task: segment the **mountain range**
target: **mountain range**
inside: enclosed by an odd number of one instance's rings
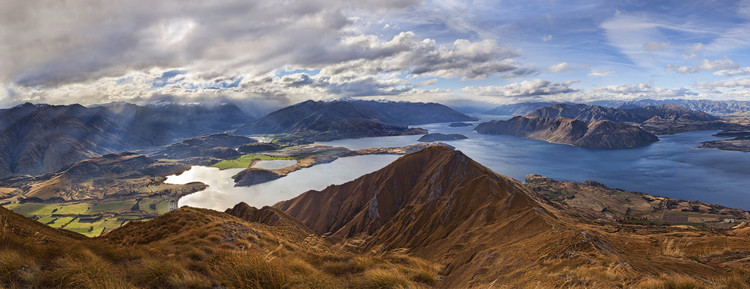
[[[125,103],[116,103],[87,107],[79,105],[49,105],[28,103],[0,111],[0,179],[16,175],[38,175],[59,170],[66,165],[88,158],[110,153],[157,147],[212,133],[232,131],[242,134],[264,134],[295,133],[292,139],[302,142],[348,138],[411,134],[425,134],[425,130],[407,127],[411,125],[436,122],[460,121],[473,119],[446,106],[434,103],[385,102],[367,101],[340,101],[324,102],[306,101],[271,113],[255,121],[233,104],[201,105],[159,104],[143,106]],[[165,158],[171,154],[160,151]]]
[[[617,100],[594,101],[585,104],[590,105],[594,105],[620,109],[628,109],[645,107],[650,106],[660,106],[666,104],[673,104],[682,106],[691,110],[701,111],[709,114],[726,116],[735,115],[745,115],[750,113],[750,101],[724,100],[719,101],[713,100],[698,100],[676,99],[659,100],[647,99],[629,101]],[[512,116],[521,115],[525,115],[535,110],[540,108],[557,104],[573,104],[571,103],[547,102],[524,102],[526,103],[507,104],[498,106],[483,113],[489,115],[508,115]]]

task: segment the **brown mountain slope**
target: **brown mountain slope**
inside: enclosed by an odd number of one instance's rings
[[[608,121],[599,121],[587,122],[579,120],[561,117],[555,118],[536,118],[518,116],[506,121],[492,121],[479,124],[475,129],[478,133],[489,134],[498,134],[532,138],[549,142],[573,145],[581,147],[610,149],[639,147],[658,141],[658,137],[634,125],[615,123]]]
[[[578,287],[589,288],[659,286],[672,282],[705,285],[705,279],[718,284],[731,278],[730,268],[748,268],[750,260],[742,256],[750,251],[750,240],[732,236],[732,231],[721,232],[683,227],[637,226],[617,224],[597,224],[586,219],[584,213],[574,214],[562,210],[516,181],[499,175],[473,161],[461,153],[445,147],[430,147],[419,152],[404,156],[385,168],[341,185],[331,186],[321,191],[309,191],[294,199],[276,204],[278,208],[301,220],[318,234],[330,233],[347,243],[360,242],[362,251],[393,250],[404,247],[411,255],[442,263],[445,267],[441,274],[445,276],[439,288],[490,288],[494,286],[505,286],[509,288],[540,287]],[[684,280],[678,280],[680,275],[693,276]]]
[[[301,288],[428,288],[438,282],[438,267],[432,263],[397,252],[370,254],[355,253],[291,226],[272,226],[244,220],[225,213],[205,209],[181,208],[146,222],[132,222],[122,228],[96,238],[89,238],[73,233],[48,227],[4,209],[0,207],[0,288]]]
[[[448,275],[444,285],[457,286],[473,285],[492,281],[511,268],[501,269],[490,264],[502,258],[509,262],[501,266],[528,266],[536,261],[525,256],[527,245],[515,246],[527,242],[533,247],[542,244],[557,234],[567,234],[560,230],[558,223],[521,183],[494,173],[459,152],[446,147],[433,146],[416,153],[404,156],[385,168],[343,185],[329,187],[321,191],[309,191],[294,199],[276,204],[278,208],[301,220],[319,235],[328,232],[339,238],[350,238],[363,235],[368,237],[365,248],[410,248],[416,255],[440,261],[448,266],[444,274]],[[517,248],[513,252],[500,257],[498,247]],[[499,271],[475,277],[471,277],[491,268]],[[574,242],[582,241],[572,236]]]

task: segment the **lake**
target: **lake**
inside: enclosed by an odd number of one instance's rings
[[[523,181],[526,175],[534,173],[560,180],[576,181],[595,180],[611,187],[669,197],[690,200],[696,200],[750,210],[750,153],[697,148],[701,141],[720,139],[711,135],[717,131],[700,131],[669,135],[659,135],[661,141],[642,148],[612,150],[588,149],[509,136],[485,135],[474,132],[472,127],[449,127],[447,123],[420,125],[431,132],[464,134],[470,139],[447,142],[478,162],[501,174]],[[339,184],[376,170],[395,160],[398,156],[384,156],[380,155],[343,158],[330,163],[316,166],[295,172],[281,179],[247,188],[234,188],[231,176],[236,172],[219,172],[215,169],[196,167],[183,174],[208,184],[210,189],[182,198],[180,204],[207,208],[224,209],[239,201],[258,207],[294,197],[308,189],[321,189],[330,184]],[[356,149],[378,147],[401,146],[416,143],[420,135],[341,140],[319,143]]]
[[[166,183],[181,184],[196,181],[202,182],[210,186],[205,190],[182,197],[178,202],[178,206],[187,206],[206,208],[222,211],[240,202],[245,202],[252,206],[259,208],[268,205],[272,205],[280,201],[291,199],[308,190],[321,190],[332,184],[341,184],[355,179],[360,176],[380,169],[398,158],[396,155],[369,155],[341,158],[331,163],[321,164],[293,172],[282,178],[249,187],[234,187],[234,181],[231,177],[243,169],[232,169],[220,170],[214,167],[194,166],[189,170],[179,175],[168,176]]]

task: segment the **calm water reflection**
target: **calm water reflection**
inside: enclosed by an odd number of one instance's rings
[[[194,181],[201,181],[209,186],[206,190],[183,197],[179,201],[179,206],[189,205],[189,206],[223,210],[243,201],[253,206],[258,207],[275,204],[277,202],[290,199],[308,190],[321,190],[332,184],[340,184],[353,180],[362,175],[378,170],[395,160],[399,156],[391,155],[373,155],[342,158],[330,163],[318,165],[291,173],[285,177],[265,183],[249,187],[234,187],[234,180],[230,177],[243,169],[235,169],[219,170],[218,168],[195,166],[180,175],[167,177],[167,183],[182,184]]]

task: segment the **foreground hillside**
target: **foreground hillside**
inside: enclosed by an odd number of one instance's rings
[[[573,184],[536,177],[527,185],[495,173],[459,152],[443,146],[432,146],[404,156],[382,169],[344,184],[331,186],[321,191],[309,191],[294,199],[269,207],[257,209],[242,203],[224,212],[184,207],[144,222],[131,222],[100,237],[91,238],[49,227],[0,208],[0,286],[15,288],[453,288],[746,288],[750,285],[750,229],[744,224],[729,229],[705,229],[697,227],[649,225],[601,220],[592,206],[583,206],[574,198],[597,195],[611,203],[626,202],[637,196],[609,189],[595,183]],[[720,214],[723,208],[707,206],[705,210]],[[744,217],[745,212],[729,210]],[[669,210],[668,200],[662,204]]]
[[[0,287],[7,288],[425,288],[434,286],[438,281],[439,265],[396,251],[382,251],[375,253],[355,253],[346,246],[331,243],[300,228],[283,224],[251,222],[230,214],[203,209],[183,208],[169,213],[147,222],[133,222],[102,237],[90,239],[71,232],[50,228],[0,208]]]

